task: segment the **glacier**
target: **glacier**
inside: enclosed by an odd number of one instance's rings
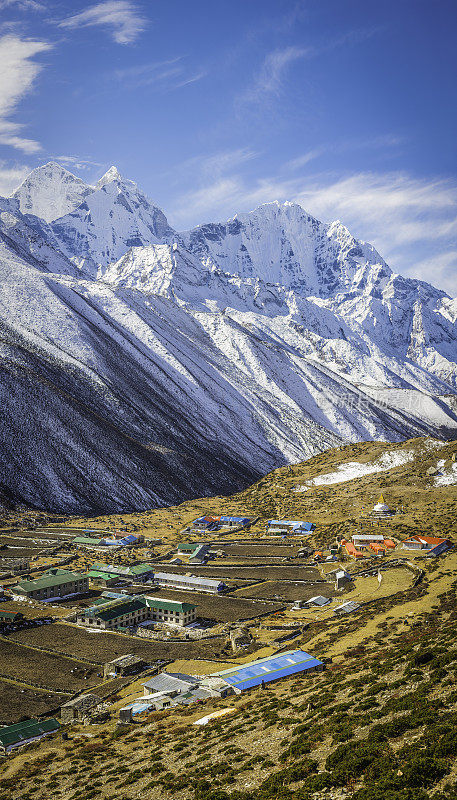
[[[234,492],[274,468],[349,441],[374,440],[399,441],[424,434],[447,440],[457,436],[457,301],[431,285],[395,274],[372,246],[355,239],[341,222],[322,223],[293,202],[270,203],[223,223],[207,223],[187,232],[174,231],[162,210],[113,167],[94,185],[89,185],[52,161],[33,171],[10,197],[0,199],[1,346],[0,505],[22,504],[67,513],[96,513],[137,509],[178,502],[189,497]]]

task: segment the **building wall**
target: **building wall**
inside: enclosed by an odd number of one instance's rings
[[[133,612],[127,613],[106,621],[96,616],[89,617],[83,614],[77,615],[77,622],[87,627],[93,627],[101,629],[114,629],[120,627],[135,627],[140,623],[149,620],[170,624],[185,626],[196,619],[196,609],[186,612],[164,610],[157,607],[146,607]]]
[[[154,582],[158,585],[189,590],[202,591],[217,594],[218,590],[217,586],[213,587],[202,584],[186,581],[185,576],[175,575],[168,577],[165,579],[155,575]]]
[[[22,595],[32,599],[41,600],[47,599],[53,597],[62,597],[69,594],[76,593],[80,593],[88,591],[89,586],[89,582],[87,578],[76,581],[66,582],[59,585],[21,592]]]

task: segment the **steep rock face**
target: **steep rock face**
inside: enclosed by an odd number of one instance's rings
[[[326,225],[313,218],[295,203],[267,203],[251,213],[238,215],[225,224],[210,224],[201,226],[181,235],[184,245],[209,268],[216,267],[226,272],[246,278],[261,277],[265,282],[299,290],[301,295],[327,296],[339,289],[350,288],[355,275],[364,263],[377,264],[386,269],[385,263],[372,246],[357,242],[345,227],[338,222]]]
[[[424,373],[419,385],[428,391],[430,373],[454,389],[457,385],[455,316],[448,316],[449,300],[446,294],[425,283],[395,275],[371,244],[356,241],[339,221],[326,225],[314,219],[294,203],[270,203],[248,214],[237,216],[224,225],[204,225],[182,235],[183,244],[210,270],[220,270],[245,280],[262,279],[275,294],[282,287],[289,289],[288,302],[289,310],[299,314],[306,330],[310,302],[318,309],[328,309],[334,318],[344,320],[358,346],[363,342],[362,353],[368,347],[374,360],[390,369],[392,360],[416,364]],[[359,358],[346,360],[346,344],[338,337],[331,359],[324,357],[329,366],[339,361],[345,373],[351,373],[360,366]],[[322,331],[319,321],[312,329],[319,335]],[[374,370],[370,368],[367,377],[369,382]],[[363,380],[363,373],[356,378]]]
[[[456,302],[431,286],[395,275],[371,245],[356,241],[340,222],[325,226],[293,203],[272,203],[222,224],[210,224],[182,234],[172,231],[163,213],[113,167],[89,191],[62,175],[59,205],[71,209],[55,219],[46,199],[59,171],[43,169],[31,174],[27,191],[34,204],[25,205],[24,194],[0,201],[0,345],[1,357],[0,400],[4,412],[0,426],[0,499],[71,512],[118,510],[175,502],[185,497],[233,491],[280,464],[298,460],[346,440],[380,439],[396,441],[422,434],[456,437],[457,427],[455,396],[457,361]],[[47,221],[30,211],[46,213]]]

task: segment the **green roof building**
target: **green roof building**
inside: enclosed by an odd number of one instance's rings
[[[199,546],[200,548],[200,543],[190,542],[185,542],[178,545],[178,552],[186,554],[190,554],[194,552]]]
[[[119,575],[114,575],[104,571],[96,569],[92,569],[87,572],[87,576],[90,582],[91,583],[98,586],[113,586],[117,584],[119,580]]]
[[[10,622],[17,621],[24,618],[22,613],[16,612],[12,612],[4,611],[0,608],[0,622]]]
[[[141,583],[153,578],[154,573],[154,569],[152,565],[145,563],[138,564],[133,566],[124,567],[120,566],[110,565],[103,563],[96,563],[93,566],[91,571],[101,572],[109,575],[117,579],[125,579]]]
[[[20,582],[11,590],[13,594],[22,599],[51,600],[56,598],[63,597],[73,594],[80,594],[88,591],[89,585],[87,575],[59,569],[51,571],[39,578],[31,580],[25,580]]]
[[[102,629],[115,629],[135,627],[148,621],[177,625],[181,627],[193,622],[196,618],[196,608],[194,604],[146,596],[128,596],[104,602],[95,602],[90,608],[78,612],[76,622],[87,627]]]
[[[76,537],[72,542],[74,545],[82,547],[100,547],[104,545],[104,539],[100,539],[87,536],[82,537]]]
[[[55,719],[46,719],[42,720],[34,719],[29,720],[0,728],[0,751],[7,753],[14,749],[30,742],[38,740],[45,736],[56,732],[60,727],[59,722]]]

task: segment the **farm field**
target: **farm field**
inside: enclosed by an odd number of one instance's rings
[[[0,678],[0,724],[12,724],[16,722],[26,715],[30,715],[32,717],[55,712],[61,704],[67,699],[67,695],[56,694],[24,687],[4,680]]]
[[[137,637],[131,637],[115,633],[91,631],[68,624],[56,623],[37,629],[26,629],[13,633],[8,637],[9,641],[19,644],[40,646],[51,649],[57,653],[72,657],[86,658],[98,663],[102,664],[124,654],[132,653],[152,662],[163,659],[167,660],[182,656],[183,647],[196,658],[204,654],[212,656],[219,653],[223,643],[222,639],[212,639],[208,641],[190,641],[183,643],[164,642],[143,640]],[[0,671],[6,671],[1,667]]]
[[[229,558],[236,557],[249,558],[253,557],[268,558],[283,558],[296,557],[301,548],[299,545],[276,545],[254,543],[240,544],[235,543],[219,547],[226,553]]]
[[[0,606],[0,610],[23,614],[26,619],[38,619],[44,617],[50,617],[57,618],[67,616],[69,612],[69,609],[55,604],[50,604],[46,605],[38,603],[34,604],[21,602],[19,601],[8,600],[2,602]]]
[[[289,603],[298,600],[307,600],[312,597],[318,595],[329,597],[341,596],[341,592],[337,593],[335,592],[333,583],[320,583],[312,586],[298,582],[289,582],[281,581],[267,580],[262,583],[239,589],[234,594],[238,597],[243,597],[255,599],[262,599],[271,600],[278,599]]]
[[[33,546],[25,544],[23,545],[18,545],[14,544],[14,546],[7,546],[3,549],[2,549],[0,554],[2,558],[32,558],[30,557],[38,556],[47,550],[50,546],[39,545]]]
[[[36,684],[51,690],[78,691],[93,685],[99,681],[97,667],[69,658],[65,658],[57,653],[49,653],[26,647],[9,638],[2,637],[0,641],[0,677],[7,677],[20,682]],[[23,632],[29,634],[35,633],[35,643],[45,648],[47,635],[51,641],[52,634],[48,633],[55,627],[51,624],[40,628],[27,630]],[[77,651],[72,654],[76,656]]]
[[[233,594],[217,596],[205,593],[189,592],[183,592],[179,590],[160,589],[157,595],[158,597],[177,600],[178,598],[185,602],[194,602],[197,606],[197,616],[207,619],[212,619],[218,622],[235,622],[254,618],[267,613],[274,613],[282,606],[277,603],[263,603],[240,598]],[[242,593],[248,589],[241,589]]]
[[[240,566],[243,567],[254,567],[258,566],[275,567],[282,567],[287,565],[287,560],[283,557],[265,557],[260,555],[242,556],[244,557],[235,556],[229,553],[224,560],[224,565],[231,568]],[[300,562],[296,565],[300,567]],[[306,566],[309,564],[306,561]]]

